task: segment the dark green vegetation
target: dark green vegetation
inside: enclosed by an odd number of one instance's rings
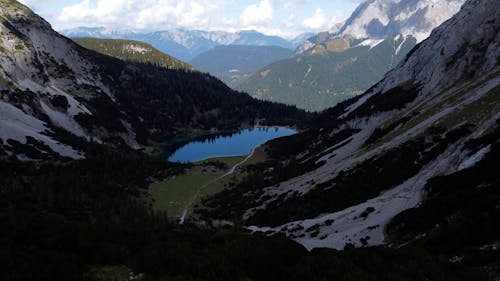
[[[118,121],[117,117],[122,116],[125,120],[124,112],[128,115],[129,122],[136,133],[137,139],[141,142],[151,139],[159,142],[178,135],[192,134],[198,131],[203,132],[215,128],[219,131],[232,131],[243,126],[251,126],[260,118],[264,124],[297,124],[308,118],[307,114],[292,107],[275,103],[261,102],[253,99],[246,94],[231,90],[219,80],[207,74],[182,70],[171,70],[150,64],[134,63],[128,63],[109,57],[100,55],[86,50],[82,50],[99,66],[103,72],[108,74],[109,79],[108,83],[114,86],[119,107],[106,96],[101,95],[87,102],[95,108],[100,107],[93,115],[80,115],[78,121],[84,128],[91,129],[100,125],[114,132],[125,132],[125,127]]]
[[[111,280],[132,272],[143,280],[333,280],[416,280],[482,280],[478,271],[468,266],[451,264],[439,255],[433,255],[420,246],[408,247],[397,250],[380,248],[354,249],[341,252],[330,250],[315,250],[310,253],[294,242],[280,237],[267,237],[247,234],[237,229],[214,230],[203,230],[190,226],[178,226],[170,223],[164,213],[153,212],[138,200],[147,183],[144,179],[150,174],[158,178],[182,172],[183,167],[135,154],[125,156],[108,151],[99,157],[55,165],[49,164],[26,163],[5,159],[0,162],[0,228],[0,279],[5,281],[18,280],[107,280]]]
[[[160,51],[148,44],[142,42],[130,40],[110,39],[86,38],[76,38],[72,40],[82,46],[100,53],[124,60],[126,61],[152,64],[169,69],[174,69],[194,71],[194,68],[190,65],[184,62],[178,60]]]
[[[242,84],[238,88],[259,99],[280,102],[297,106],[304,109],[316,111],[325,109],[356,95],[360,94],[382,78],[384,74],[395,66],[416,45],[416,40],[412,38],[405,39],[401,37],[397,40],[389,38],[372,48],[365,46],[359,46],[345,49],[336,42],[324,47],[322,51],[311,54],[306,54],[274,63],[262,69]]]
[[[233,45],[227,46],[218,46],[213,49],[203,53],[194,58],[190,63],[195,66],[198,70],[209,73],[219,78],[224,82],[231,87],[237,86],[261,68],[274,62],[280,60],[290,57],[293,53],[290,49],[274,46],[255,46]]]

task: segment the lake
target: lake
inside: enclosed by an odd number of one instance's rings
[[[257,127],[255,128],[242,130],[231,134],[215,135],[206,136],[194,139],[188,142],[176,150],[169,156],[168,160],[172,162],[195,162],[212,158],[220,157],[239,156],[247,155],[251,153],[252,149],[263,144],[268,141],[277,138],[292,135],[297,132],[293,130],[285,127]]]

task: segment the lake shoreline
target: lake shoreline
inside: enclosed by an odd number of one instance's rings
[[[226,132],[217,132],[188,137],[180,137],[167,143],[162,146],[162,155],[171,162],[192,163],[207,160],[212,158],[244,156],[249,154],[251,150],[273,139],[293,135],[299,132],[292,128],[284,126],[276,126],[260,125],[236,131]]]

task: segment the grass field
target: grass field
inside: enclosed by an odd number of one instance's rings
[[[116,265],[118,266],[114,266],[92,267],[86,274],[85,279],[92,280],[100,280],[119,281],[130,280],[131,274],[130,269],[125,266],[121,265]],[[141,280],[143,278],[137,278],[137,280]]]
[[[245,174],[244,169],[240,169],[248,165],[254,164],[266,160],[267,158],[264,147],[260,147],[255,150],[254,154],[237,169],[233,174],[222,177],[230,168],[244,160],[246,156],[225,157],[209,159],[194,163],[193,168],[189,169],[186,173],[164,181],[153,183],[150,187],[150,193],[154,201],[153,206],[156,210],[166,211],[168,216],[173,219],[178,219],[186,209],[191,210],[203,197],[215,194],[237,183]],[[227,169],[221,169],[209,164],[210,162],[223,162],[227,167]]]
[[[201,173],[189,171],[184,175],[178,176],[172,179],[151,184],[150,191],[154,199],[154,208],[158,210],[166,211],[168,216],[174,218],[178,218],[182,213],[183,209],[192,204],[193,201],[200,187],[223,174],[221,173]]]

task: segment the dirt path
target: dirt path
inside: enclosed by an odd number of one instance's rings
[[[185,208],[182,213],[182,214],[179,219],[179,224],[183,224],[185,222],[185,218],[187,217],[189,210],[191,206],[197,199],[201,191],[208,186],[234,173],[238,167],[242,165],[250,159],[254,154],[257,148],[258,147],[254,147],[253,149],[252,147],[251,153],[246,156],[246,158],[232,166],[227,172],[220,176],[216,178],[211,180],[200,187],[191,201]]]

